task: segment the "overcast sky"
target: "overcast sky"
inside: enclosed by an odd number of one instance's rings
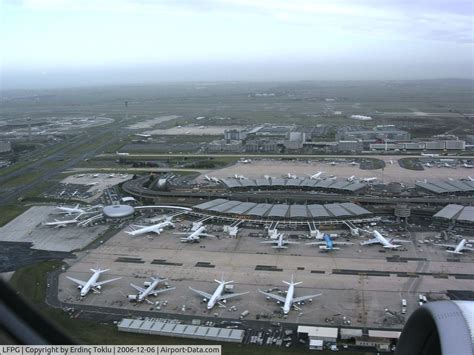
[[[467,0],[211,0],[0,0],[0,25],[2,68],[2,83],[4,88],[32,86],[76,85],[185,80],[305,80],[459,78],[473,78],[473,1]]]

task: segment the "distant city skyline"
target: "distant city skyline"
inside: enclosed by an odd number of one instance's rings
[[[393,80],[444,78],[473,78],[474,50],[473,5],[471,1],[457,0],[448,1],[434,0],[322,0],[318,1],[250,0],[154,1],[148,0],[0,0],[2,48],[2,88],[48,87],[173,81],[266,80]]]

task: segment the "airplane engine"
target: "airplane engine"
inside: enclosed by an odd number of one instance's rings
[[[100,290],[101,289],[101,285],[99,285],[95,287],[96,289]]]
[[[204,297],[202,301],[203,303],[209,301],[205,298]]]
[[[136,302],[138,300],[138,296],[136,295],[128,295],[128,297],[127,297],[130,302]]]
[[[77,287],[78,289],[82,289],[82,285],[78,285]]]
[[[149,281],[145,281],[144,284],[145,287],[149,287],[151,284],[151,282]]]
[[[221,301],[223,304],[226,304],[227,301],[225,299]]]

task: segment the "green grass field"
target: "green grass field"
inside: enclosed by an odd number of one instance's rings
[[[0,227],[6,224],[15,218],[22,213],[27,210],[27,207],[17,204],[13,205],[8,205],[0,206]]]

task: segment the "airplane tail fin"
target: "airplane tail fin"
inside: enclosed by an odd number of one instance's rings
[[[90,269],[91,271],[95,273],[96,272],[103,273],[111,270],[109,269],[103,269],[103,270],[98,267],[95,269]]]
[[[286,281],[281,281],[284,283],[288,285],[288,286],[292,285],[294,286],[302,284],[304,282],[294,282],[294,275],[292,275],[291,280],[290,282]]]

